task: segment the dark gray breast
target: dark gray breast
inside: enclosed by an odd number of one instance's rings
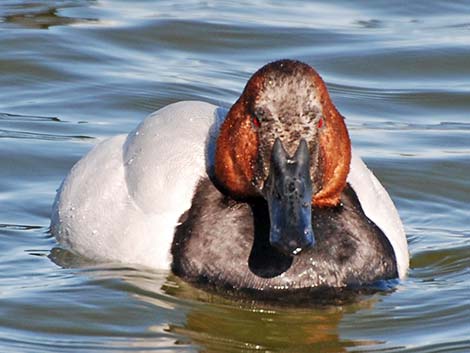
[[[332,295],[351,289],[364,288],[380,280],[392,279],[397,277],[396,261],[392,246],[381,230],[366,217],[352,188],[348,185],[342,196],[342,205],[332,209],[312,208],[312,224],[316,242],[314,247],[295,256],[288,256],[279,252],[269,244],[269,224],[268,207],[264,200],[255,200],[245,203],[237,202],[219,192],[209,179],[204,179],[199,183],[191,207],[180,219],[181,224],[177,227],[172,246],[173,263],[171,268],[175,274],[190,282],[215,289],[234,290],[263,298],[272,298],[294,293]]]

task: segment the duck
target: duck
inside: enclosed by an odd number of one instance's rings
[[[52,209],[51,232],[62,246],[74,253],[92,260],[133,265],[159,270],[169,270],[185,281],[205,288],[224,289],[261,297],[280,297],[293,293],[331,293],[353,288],[365,288],[378,282],[405,278],[409,264],[408,247],[404,228],[396,208],[388,193],[352,147],[345,120],[332,102],[323,80],[313,67],[297,60],[283,59],[266,64],[251,76],[238,100],[228,109],[200,101],[184,101],[171,104],[149,115],[132,132],[107,139],[99,143],[73,166],[58,190]]]

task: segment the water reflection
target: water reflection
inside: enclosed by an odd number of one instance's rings
[[[204,347],[203,352],[242,352],[254,350],[264,352],[284,351],[289,352],[346,352],[349,347],[375,344],[379,342],[373,342],[346,340],[340,337],[339,330],[339,325],[344,315],[353,313],[360,309],[371,308],[377,300],[373,297],[364,297],[352,304],[345,305],[288,307],[275,304],[244,300],[231,300],[196,289],[173,276],[169,276],[162,289],[167,294],[196,303],[187,313],[184,325],[170,325],[170,331],[190,338],[192,343]]]
[[[104,287],[126,293],[137,301],[149,304],[154,308],[154,320],[147,323],[149,330],[161,338],[148,341],[130,339],[129,344],[132,348],[147,347],[155,340],[161,348],[163,339],[167,344],[183,345],[187,344],[200,346],[203,352],[244,352],[254,350],[261,352],[286,351],[293,352],[346,352],[350,347],[376,344],[380,342],[373,342],[346,340],[341,338],[338,327],[344,315],[353,313],[360,309],[371,308],[376,302],[375,297],[366,298],[353,304],[338,306],[304,307],[300,308],[280,306],[252,301],[237,301],[225,298],[197,289],[166,273],[142,271],[125,268],[110,267],[94,265],[87,260],[59,248],[51,250],[50,259],[61,267],[83,268],[83,276],[89,277],[91,282],[98,283]]]
[[[54,5],[54,2],[50,2],[46,5],[36,2],[29,2],[4,6],[2,10],[0,6],[0,21],[9,24],[13,24],[21,27],[39,29],[48,29],[54,26],[60,26],[76,24],[91,24],[100,22],[96,18],[68,17],[61,14],[61,11],[66,8],[82,6],[84,1],[60,2]],[[96,2],[95,0],[90,0],[84,2],[91,5]]]
[[[255,308],[250,309],[242,307],[213,305],[195,306],[187,315],[187,322],[182,326],[170,325],[170,331],[189,337],[193,343],[204,347],[204,351],[209,352],[257,350],[258,351],[276,351],[309,352],[317,351],[322,352],[345,352],[348,347],[355,346],[354,342],[341,340],[338,333],[338,324],[343,315],[341,308],[310,310],[305,311]]]

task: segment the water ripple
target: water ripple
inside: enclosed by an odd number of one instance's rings
[[[61,26],[77,24],[95,24],[100,22],[95,18],[77,18],[60,15],[60,13],[63,9],[81,6],[88,1],[85,0],[77,1],[50,1],[46,4],[41,4],[37,2],[31,2],[21,3],[17,1],[8,1],[0,6],[0,23],[7,25],[12,25],[26,28],[39,29],[48,29],[54,26]],[[58,5],[54,7],[54,2]]]
[[[71,135],[68,136],[60,135],[44,134],[28,132],[20,131],[8,130],[0,129],[0,138],[28,139],[41,140],[63,141],[64,140],[80,140],[78,141],[93,139],[95,138],[93,137],[82,135],[75,135],[77,136]]]
[[[34,116],[30,115],[24,115],[5,113],[0,112],[0,120],[19,121],[43,121],[50,122],[48,121],[57,122],[61,122],[61,120],[57,117]]]
[[[416,0],[402,5],[388,1],[361,2],[318,0],[217,2],[196,0],[178,1],[73,0],[0,0],[0,250],[0,351],[37,352],[123,351],[290,352],[469,352],[469,269],[470,125],[469,2]],[[253,302],[234,302],[197,289],[167,274],[113,264],[97,264],[59,248],[48,232],[50,209],[56,190],[71,167],[98,139],[132,130],[149,112],[181,99],[203,100],[228,106],[237,99],[250,74],[266,62],[284,57],[299,59],[315,66],[327,83],[336,106],[345,117],[355,147],[389,191],[403,219],[410,242],[411,268],[408,278],[400,282],[395,291],[361,298],[355,304],[320,308],[280,308]]]

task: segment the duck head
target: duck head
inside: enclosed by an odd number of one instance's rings
[[[341,192],[345,186],[350,164],[351,152],[349,136],[342,117],[332,103],[323,81],[313,68],[299,61],[281,60],[266,65],[256,72],[249,80],[241,96],[230,109],[222,126],[217,140],[215,160],[215,178],[223,190],[232,197],[241,200],[262,197],[268,202],[270,221],[270,244],[288,255],[295,255],[314,245],[315,239],[311,223],[312,207],[333,207],[339,205]]]

